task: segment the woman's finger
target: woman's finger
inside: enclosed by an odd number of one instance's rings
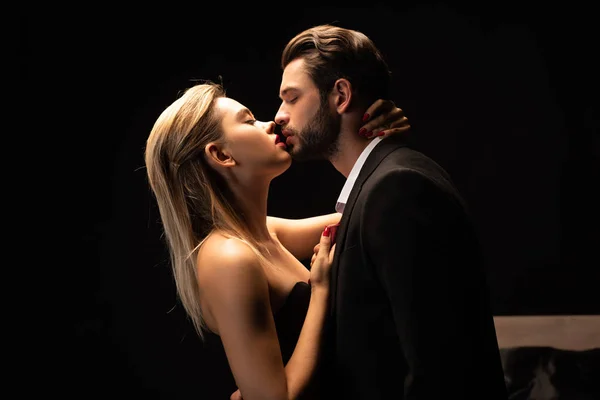
[[[387,112],[395,107],[395,103],[390,100],[378,99],[372,104],[367,108],[363,117],[363,122],[369,121],[375,116],[387,113]]]
[[[410,130],[410,125],[400,127],[396,128],[388,129],[378,132],[378,134],[371,137],[370,138],[378,136],[382,137],[386,137],[392,135],[402,133],[404,133]]]

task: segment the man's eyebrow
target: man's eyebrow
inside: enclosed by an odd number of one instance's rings
[[[299,90],[298,89],[294,87],[287,87],[280,91],[279,97],[282,98],[287,95],[287,94],[291,92],[295,92]]]

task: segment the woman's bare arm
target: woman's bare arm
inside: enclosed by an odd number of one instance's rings
[[[279,240],[287,250],[300,260],[310,258],[313,254],[314,247],[319,241],[324,228],[328,225],[339,223],[342,213],[334,213],[300,219],[289,219],[267,216],[267,225],[272,232],[275,232]]]

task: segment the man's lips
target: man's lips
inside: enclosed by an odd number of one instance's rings
[[[275,141],[275,145],[277,145],[284,148],[287,148],[286,142],[286,138],[282,135],[278,133],[276,135]]]
[[[281,125],[276,125],[275,128],[275,136],[276,134],[275,144],[279,146],[288,149],[286,148],[290,145],[289,143],[289,139],[292,132],[288,130],[284,129],[283,130]]]

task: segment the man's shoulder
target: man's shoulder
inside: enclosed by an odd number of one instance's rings
[[[449,178],[447,171],[437,162],[431,157],[420,151],[409,146],[404,146],[396,149],[388,154],[382,161],[376,170],[380,172],[402,171],[406,173],[417,173],[430,178],[441,176],[445,178]]]
[[[433,158],[414,148],[409,146],[403,146],[397,148],[388,154],[374,170],[370,177],[371,183],[374,185],[382,184],[395,186],[401,182],[403,186],[407,182],[412,182],[420,186],[424,184],[436,187],[438,191],[450,194],[455,197],[461,197],[449,173],[437,162]]]

